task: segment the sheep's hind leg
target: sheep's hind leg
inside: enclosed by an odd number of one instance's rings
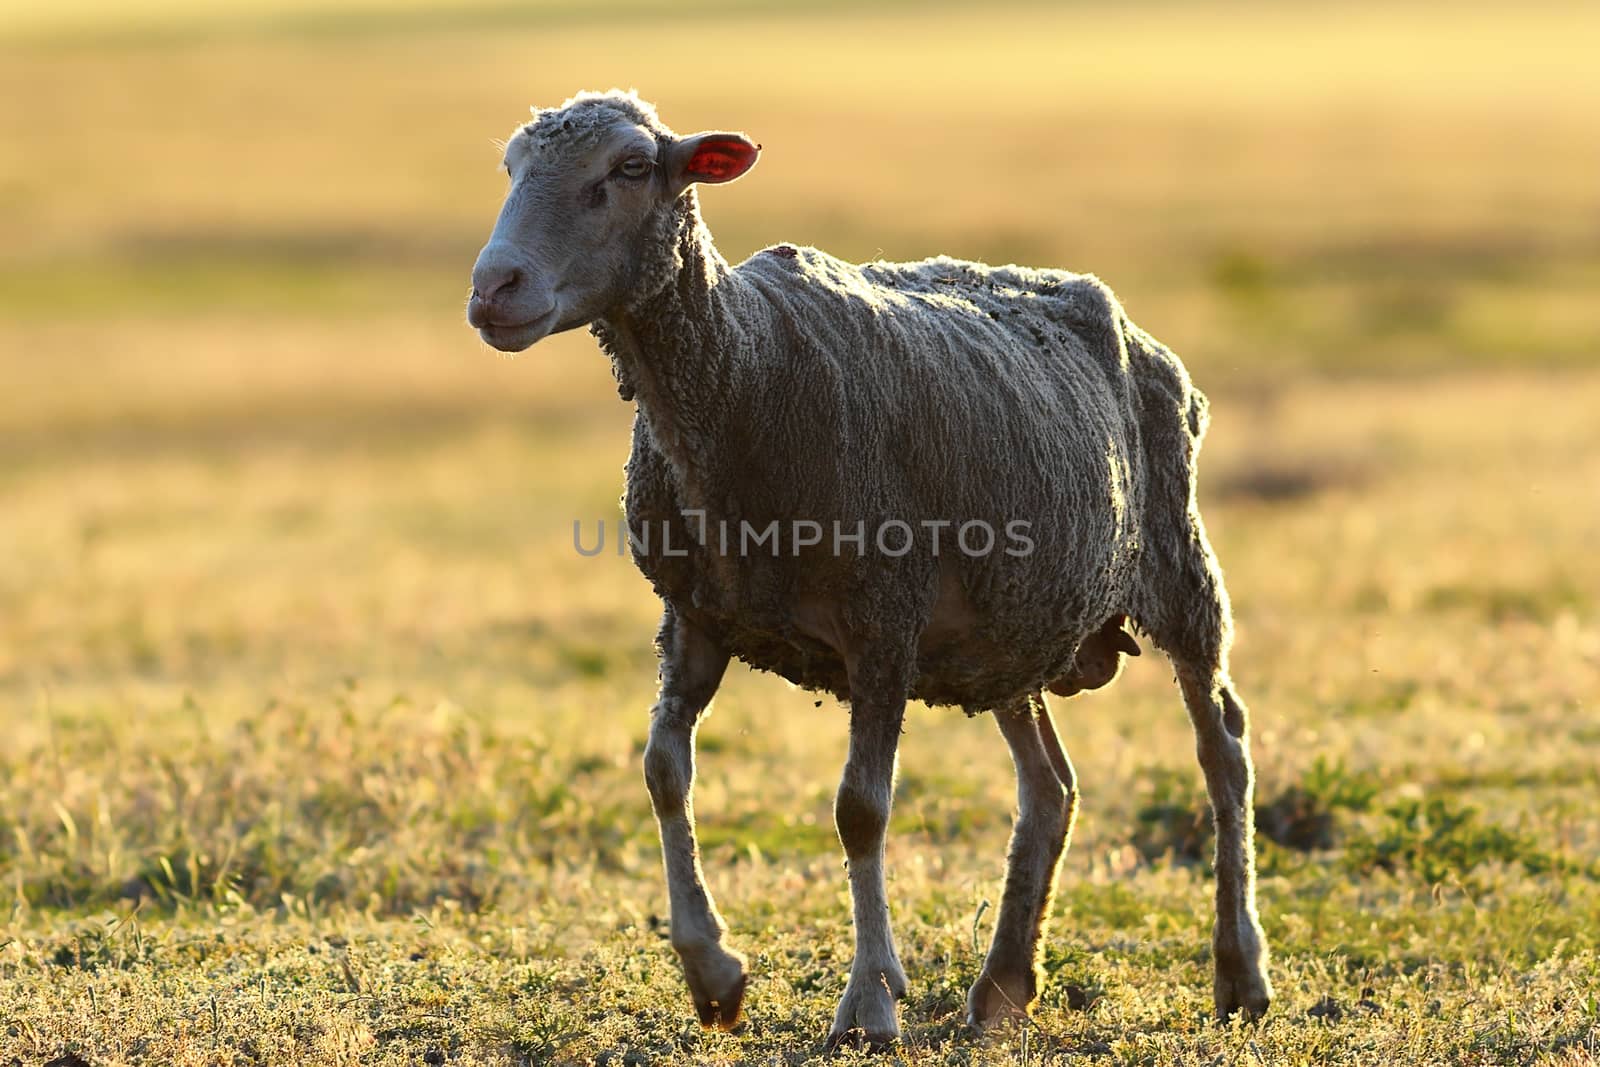
[[[695,731],[722,678],[730,656],[711,639],[676,615],[669,606],[660,631],[661,691],[653,711],[650,733],[644,757],[644,770],[659,828],[670,901],[670,938],[683,967],[701,1024],[708,1028],[731,1029],[739,1019],[747,978],[744,958],[723,944],[726,927],[705,884],[696,841],[692,791],[695,768]]]
[[[1009,747],[1017,773],[1019,816],[1012,832],[1003,897],[992,943],[981,974],[968,996],[968,1024],[983,1029],[1009,1018],[1024,1017],[1037,995],[1040,978],[1037,965],[1038,946],[1048,920],[1059,864],[1068,846],[1077,808],[1077,792],[1073,770],[1040,693],[1031,699],[1032,710],[994,712],[995,719]]]
[[[852,664],[849,752],[835,802],[836,827],[847,857],[855,933],[855,959],[828,1038],[829,1049],[846,1042],[862,1042],[872,1048],[884,1048],[900,1037],[895,1003],[906,994],[907,980],[893,943],[885,881],[885,841],[891,806],[894,775],[908,683],[905,670],[884,658],[861,656]]]
[[[1233,692],[1224,669],[1195,670],[1181,661],[1177,665],[1178,680],[1195,730],[1198,754],[1212,803],[1216,833],[1216,922],[1213,936],[1215,1008],[1222,1019],[1241,1012],[1248,1018],[1260,1017],[1269,1007],[1273,992],[1266,972],[1268,951],[1256,908],[1253,803],[1253,769],[1249,753],[1247,709]]]
[[[1256,907],[1253,792],[1254,774],[1249,747],[1247,710],[1232,688],[1228,668],[1232,637],[1231,607],[1221,571],[1192,502],[1192,474],[1183,484],[1166,489],[1173,512],[1162,519],[1188,525],[1187,552],[1172,560],[1150,557],[1152,563],[1165,563],[1147,575],[1145,610],[1134,615],[1171,659],[1195,735],[1197,755],[1208,787],[1215,829],[1216,918],[1213,933],[1214,1001],[1218,1018],[1262,1016],[1274,995],[1267,972],[1269,954]]]

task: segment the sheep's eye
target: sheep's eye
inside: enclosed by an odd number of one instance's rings
[[[654,164],[650,161],[641,157],[632,157],[619,164],[614,173],[622,177],[633,179],[643,178],[653,170]]]

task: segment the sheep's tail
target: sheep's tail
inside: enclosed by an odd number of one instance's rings
[[[1129,322],[1124,334],[1142,405],[1140,417],[1147,490],[1144,521],[1150,548],[1142,558],[1142,576],[1131,616],[1165,652],[1186,661],[1214,665],[1225,664],[1231,616],[1221,570],[1210,547],[1196,501],[1198,453],[1210,420],[1209,403],[1204,393],[1194,385],[1180,360],[1165,346]]]
[[[1188,391],[1186,411],[1186,419],[1190,433],[1197,445],[1205,435],[1210,423],[1209,402],[1205,394],[1190,382]]]
[[[1146,400],[1172,413],[1174,404],[1183,417],[1184,426],[1196,448],[1205,434],[1210,422],[1209,401],[1203,392],[1195,386],[1181,360],[1166,346],[1139,327],[1124,315],[1121,320],[1121,330],[1127,348],[1131,373],[1139,384],[1139,391]]]

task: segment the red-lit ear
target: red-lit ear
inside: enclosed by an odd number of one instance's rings
[[[674,196],[692,183],[724,183],[733,181],[748,171],[756,162],[760,147],[741,135],[732,133],[702,133],[680,140],[669,149],[667,175]]]
[[[698,137],[692,153],[684,167],[683,176],[692,181],[711,183],[723,183],[735,180],[751,168],[757,159],[759,147],[738,135],[711,134]]]

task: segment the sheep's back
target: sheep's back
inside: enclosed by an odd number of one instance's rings
[[[1037,647],[1045,634],[1072,646],[1118,608],[1120,589],[1137,561],[1143,481],[1139,429],[1117,303],[1107,288],[1092,276],[936,259],[920,263],[851,265],[815,250],[781,247],[748,260],[738,270],[775,310],[779,352],[763,366],[762,395],[780,397],[778,423],[822,431],[823,447],[812,444],[804,478],[783,478],[786,510],[826,517],[854,513],[867,520],[984,522],[997,532],[997,548],[971,557],[945,537],[940,558],[953,565],[989,639]],[[1023,557],[1007,553],[1006,524],[1024,522],[1034,549]]]

